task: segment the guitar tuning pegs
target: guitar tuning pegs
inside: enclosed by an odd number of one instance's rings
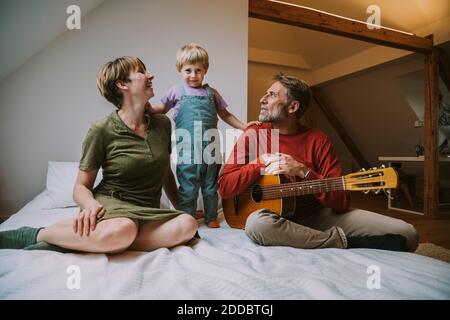
[[[378,189],[374,190],[374,192],[375,194],[379,194],[381,190],[382,189]]]
[[[369,190],[368,190],[361,191],[365,194],[367,194],[371,191]]]
[[[382,169],[386,168],[384,164],[383,163],[380,167],[380,169]]]
[[[367,170],[364,168],[362,168],[358,171],[363,172]]]
[[[375,167],[371,167],[373,168],[370,168],[370,170],[377,170],[379,168]]]

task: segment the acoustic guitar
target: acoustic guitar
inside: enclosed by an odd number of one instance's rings
[[[358,191],[365,191],[397,188],[398,176],[395,170],[389,167],[358,172],[339,177],[316,180],[312,180],[297,182],[289,182],[284,175],[263,175],[258,178],[253,185],[241,194],[228,199],[222,199],[224,214],[226,221],[230,227],[244,229],[247,217],[253,212],[260,209],[266,208],[282,216],[287,216],[291,215],[295,212],[296,202],[296,196],[343,190]]]

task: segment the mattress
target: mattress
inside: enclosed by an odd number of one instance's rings
[[[0,250],[0,299],[121,299],[246,300],[338,299],[450,299],[450,264],[441,261],[411,253],[366,249],[324,249],[306,250],[275,246],[271,247],[258,246],[249,239],[242,230],[230,228],[220,214],[221,229],[210,229],[202,224],[199,229],[202,239],[188,246],[180,246],[170,249],[159,249],[152,252],[127,251],[120,254],[65,254],[47,251]],[[45,190],[1,225],[0,230],[6,230],[24,226],[46,226],[63,219],[75,217],[79,208],[43,209],[49,198]]]

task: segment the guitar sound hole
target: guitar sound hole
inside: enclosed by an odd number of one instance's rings
[[[261,202],[263,198],[262,189],[260,185],[254,185],[252,188],[252,200],[257,203],[259,203]]]

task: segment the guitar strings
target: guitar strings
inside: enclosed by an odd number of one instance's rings
[[[291,182],[279,184],[276,184],[265,186],[260,187],[265,190],[275,189],[286,188],[292,188],[303,187],[307,188],[311,186],[315,187],[315,186],[327,184],[330,185],[336,184],[334,183],[342,184],[342,177],[333,177],[335,178],[319,179],[307,181],[303,181]],[[384,180],[380,179],[373,182],[381,182]],[[378,175],[374,177],[369,177],[373,179],[373,178],[382,177]],[[365,181],[360,181],[363,182]]]
[[[242,194],[247,193],[251,194],[260,192],[259,193],[263,192],[265,193],[269,193],[273,191],[278,191],[285,188],[296,188],[298,191],[298,188],[312,189],[312,188],[327,184],[329,186],[335,186],[342,185],[342,177],[338,177],[334,178],[330,178],[321,180],[320,179],[316,180],[297,182],[292,182],[275,185],[261,186],[262,191],[246,191]]]
[[[284,190],[284,192],[279,190],[273,191],[262,191],[246,192],[242,195],[247,196],[253,196],[255,197],[260,196],[264,199],[268,199],[279,198],[280,196],[285,197],[290,197],[300,195],[316,194],[317,193],[336,191],[344,190],[342,185],[333,185],[328,187],[320,189],[314,188],[310,188],[303,190],[299,193],[295,192],[298,190]]]
[[[339,184],[343,184],[343,180],[341,175],[341,177],[336,177],[323,179],[319,179],[307,181],[301,181],[291,182],[280,184],[271,185],[261,187],[265,190],[270,190],[271,188],[277,190],[281,188],[297,188],[299,187],[304,188],[302,187],[308,188],[320,186],[325,185],[333,185],[337,183]],[[373,177],[369,177],[372,179],[382,177],[379,175],[377,175]],[[381,182],[384,180],[380,180],[372,181],[374,182]],[[364,181],[360,182],[364,183]]]
[[[336,191],[343,190],[342,185],[339,186],[331,187],[317,190],[313,188],[309,188],[304,190],[301,190],[300,194],[296,194],[295,190],[288,190],[284,192],[279,191],[261,192],[254,192],[257,194],[255,195],[262,194],[263,199],[277,198],[281,196],[282,195],[286,197],[299,195],[303,195],[319,193],[332,191]]]
[[[261,187],[263,191],[267,191],[268,192],[273,191],[277,191],[281,189],[291,189],[293,188],[297,190],[306,189],[313,189],[318,187],[326,189],[326,188],[339,186],[343,188],[343,182],[341,177],[336,178],[332,178],[321,180],[314,180],[306,182],[302,182],[286,183],[278,185],[274,185],[264,186]],[[383,182],[383,179],[373,179],[373,181],[365,183],[373,183]],[[364,183],[362,180],[361,183]]]
[[[273,197],[278,198],[280,195],[289,196],[289,193],[294,193],[290,196],[294,196],[296,191],[305,191],[298,195],[301,195],[319,193],[325,192],[334,191],[344,190],[343,186],[340,182],[339,184],[328,184],[328,186],[324,187],[321,188],[317,186],[310,188],[306,188],[303,190],[295,189],[297,190],[283,190],[284,192],[281,191],[282,187],[274,190],[265,191],[267,190],[248,192],[245,193],[248,195],[253,195],[257,196],[262,194],[264,199],[265,198],[269,198]]]
[[[257,196],[263,194],[263,197],[279,196],[285,194],[287,195],[291,192],[305,191],[304,195],[305,194],[311,194],[324,192],[344,190],[344,184],[341,177],[334,178],[328,178],[328,179],[297,182],[286,183],[279,185],[261,186],[261,190],[252,190],[246,191],[241,194],[242,196],[247,195],[253,195]],[[379,179],[368,183],[383,182],[383,179]],[[360,181],[363,183],[365,181]]]

